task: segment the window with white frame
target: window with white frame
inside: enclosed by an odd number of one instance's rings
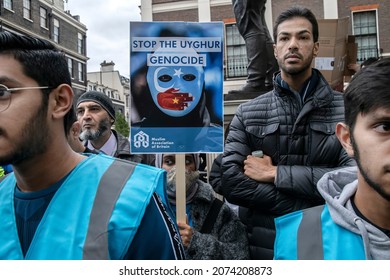
[[[13,10],[13,0],[3,0],[3,4],[4,8],[11,10]]]
[[[40,7],[40,26],[44,28],[48,28],[48,26],[47,11],[48,10],[42,7]]]
[[[78,77],[79,81],[84,81],[84,65],[80,62],[78,62]]]
[[[77,44],[78,49],[78,53],[83,54],[84,54],[84,38],[82,34],[80,33],[78,33],[78,46]]]
[[[57,43],[59,43],[60,29],[60,25],[59,20],[55,19],[53,21],[53,40]]]
[[[368,58],[373,57],[379,57],[378,49],[377,18],[377,10],[370,10],[368,11],[363,11],[353,12],[353,34],[355,37],[355,41],[358,46],[357,57],[357,61],[360,63]]]
[[[226,27],[226,78],[243,77],[247,77],[247,56],[246,51],[245,42],[238,30],[236,24],[227,24]]]
[[[74,78],[73,69],[73,61],[72,59],[68,57],[67,60],[69,73],[70,73],[71,78]]]
[[[31,0],[23,0],[23,17],[27,19],[30,19],[31,21]]]

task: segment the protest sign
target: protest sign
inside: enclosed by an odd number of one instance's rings
[[[219,22],[198,23],[194,22],[130,22],[130,38],[131,122],[130,140],[132,153],[219,153],[223,151],[223,24]]]

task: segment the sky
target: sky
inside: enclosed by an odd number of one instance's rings
[[[87,55],[89,59],[87,62],[87,72],[93,72],[100,71],[100,65],[104,60],[111,61],[115,63],[114,69],[119,71],[121,75],[129,78],[130,69],[129,68],[129,21],[141,21],[139,5],[141,0],[67,0],[65,3],[65,10],[70,10],[71,15],[80,15],[80,22],[86,25],[87,29]]]

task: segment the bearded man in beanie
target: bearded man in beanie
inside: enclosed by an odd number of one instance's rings
[[[127,138],[111,128],[115,121],[115,111],[111,99],[103,93],[98,91],[87,91],[78,98],[77,105],[77,118],[81,125],[82,132],[79,137],[84,141],[84,145],[91,150],[100,152],[114,157],[137,162],[143,162],[143,158],[142,155],[134,155],[130,153],[130,144]]]

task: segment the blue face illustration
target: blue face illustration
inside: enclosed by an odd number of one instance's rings
[[[181,117],[186,115],[192,111],[198,104],[201,98],[204,81],[204,69],[200,66],[150,66],[147,73],[147,82],[155,104],[161,111],[170,116],[175,117]]]

